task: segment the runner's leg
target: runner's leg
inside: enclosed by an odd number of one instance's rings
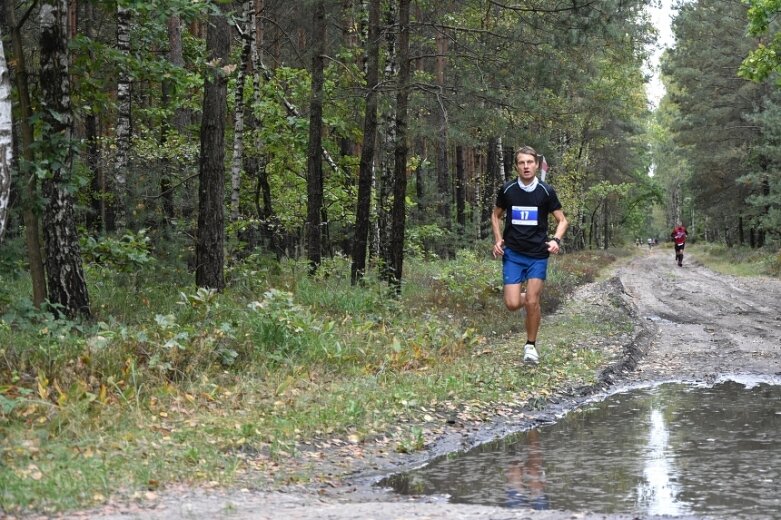
[[[525,304],[526,315],[525,322],[527,335],[527,339],[531,341],[536,341],[541,319],[540,299],[544,283],[542,279],[536,278],[532,278],[528,280],[526,293]]]
[[[504,285],[504,302],[508,310],[515,311],[525,306],[526,302],[526,296],[521,291],[522,284],[510,284]]]

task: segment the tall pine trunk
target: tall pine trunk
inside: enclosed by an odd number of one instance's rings
[[[227,76],[223,67],[226,66],[230,48],[229,27],[224,12],[209,16],[206,42],[207,60],[211,65],[205,76],[200,148],[198,225],[196,251],[196,286],[201,287],[222,290],[224,286],[224,255],[225,229],[224,225],[225,133],[227,106]],[[221,9],[228,8],[223,5]]]
[[[436,78],[438,89],[437,98],[438,131],[436,153],[437,186],[438,196],[438,210],[445,229],[451,229],[451,184],[449,168],[448,151],[448,114],[445,99],[445,71],[447,62],[448,44],[447,36],[441,32],[437,32],[436,39],[437,54],[436,59]]]
[[[391,251],[391,219],[389,206],[393,183],[393,150],[395,143],[395,115],[392,103],[388,103],[380,118],[382,125],[382,147],[380,155],[380,175],[376,177],[377,205],[377,221],[374,235],[375,249],[380,260],[379,264],[380,278],[389,281],[392,262]],[[386,64],[383,74],[383,81],[388,84],[395,78],[397,69],[397,33],[393,30],[386,30],[386,47],[387,51]],[[396,4],[392,1],[386,3],[385,16],[385,26],[391,28],[395,26],[397,22]]]
[[[395,126],[396,132],[396,140],[394,154],[394,177],[393,204],[391,218],[391,248],[390,283],[398,296],[400,294],[403,275],[403,268],[406,214],[406,194],[407,180],[406,167],[408,150],[407,132],[408,103],[410,88],[410,58],[409,41],[410,19],[410,0],[399,0],[399,23],[398,54],[399,68]]]
[[[22,214],[25,231],[25,241],[32,285],[32,300],[35,307],[39,309],[46,298],[46,277],[41,242],[39,217],[36,208],[39,197],[38,180],[34,172],[28,167],[20,163],[22,203]],[[27,165],[32,164],[34,159],[33,148],[32,108],[28,86],[28,75],[22,41],[21,28],[17,21],[13,5],[9,3],[6,7],[11,31],[15,72],[14,76],[18,98],[17,109],[21,140],[21,156]]]
[[[351,271],[351,281],[354,286],[365,274],[370,219],[371,197],[371,188],[374,169],[374,161],[377,132],[380,31],[380,0],[370,0],[368,35],[366,62],[367,67],[366,80],[367,91],[363,135],[363,145],[360,159],[356,215]]]
[[[322,125],[325,45],[326,28],[324,0],[319,0],[314,4],[312,38],[314,44],[312,62],[312,89],[310,106],[307,178],[307,228],[308,233],[307,248],[310,272],[314,273],[320,265],[322,258],[322,227],[323,193],[324,186],[322,162]]]
[[[49,299],[56,315],[72,318],[78,315],[90,317],[89,299],[83,269],[74,215],[71,179],[72,151],[70,92],[66,38],[68,0],[56,0],[42,4],[40,14],[41,33],[40,38],[40,78],[43,120],[45,127],[46,142],[41,149],[49,155],[51,168],[43,184],[43,194],[46,201],[43,217]]]
[[[456,220],[458,228],[458,234],[463,237],[465,235],[466,225],[466,176],[464,160],[464,147],[461,145],[456,145],[456,179],[455,183],[456,205]]]
[[[164,220],[164,224],[167,224],[175,218],[174,188],[172,181],[172,176],[168,173],[172,166],[169,158],[165,157],[161,161],[161,170],[160,187]],[[181,20],[179,16],[174,14],[169,17],[167,24],[168,41],[169,49],[167,55],[168,60],[173,66],[184,67],[183,51],[181,33]],[[166,144],[171,130],[182,134],[186,125],[186,115],[182,109],[177,108],[169,119],[165,120],[162,125],[160,142],[162,146]],[[162,85],[162,103],[167,109],[171,104],[176,93],[176,83],[171,80],[163,80]],[[185,201],[190,198],[185,196]]]

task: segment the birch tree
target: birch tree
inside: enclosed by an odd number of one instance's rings
[[[239,212],[241,177],[244,152],[244,113],[245,105],[243,100],[246,74],[250,66],[253,46],[254,32],[251,24],[253,19],[251,15],[253,9],[252,0],[246,0],[243,8],[245,24],[240,30],[243,37],[243,43],[241,55],[241,61],[238,72],[234,96],[234,116],[233,127],[234,133],[233,152],[231,168],[231,211],[230,216],[232,221],[237,221],[239,217]]]
[[[6,228],[6,223],[8,218],[11,182],[12,142],[12,123],[11,92],[9,76],[2,40],[2,30],[0,30],[0,244],[2,242]]]
[[[117,49],[126,62],[120,66],[117,82],[117,113],[116,136],[115,179],[115,188],[114,192],[116,223],[117,228],[122,229],[127,225],[127,174],[129,158],[131,131],[131,79],[127,63],[130,56],[131,45],[130,41],[131,23],[131,10],[120,3],[117,6]]]
[[[5,61],[5,52],[3,48],[2,30],[0,30],[0,243],[2,243],[8,217],[8,203],[11,197],[11,162],[13,150],[12,141],[13,136],[11,122],[11,83],[9,79],[8,68]]]
[[[380,15],[380,0],[370,0],[369,13],[368,38],[366,56],[366,101],[363,134],[363,144],[360,161],[356,212],[355,229],[351,270],[351,281],[354,285],[362,278],[365,272],[370,218],[372,182],[374,170],[374,159],[377,134],[378,94],[379,83]]]
[[[42,164],[48,165],[48,172],[43,184],[43,194],[46,202],[43,217],[49,302],[53,305],[55,314],[72,318],[78,315],[89,317],[90,313],[88,292],[83,270],[74,214],[74,206],[71,183],[73,148],[71,129],[72,122],[66,38],[68,0],[50,0],[41,4],[40,19],[40,77],[43,132],[46,141],[41,143],[41,149],[47,156]]]
[[[322,148],[322,127],[325,39],[326,35],[325,8],[324,0],[319,0],[314,4],[313,15],[313,26],[312,35],[314,44],[312,62],[312,91],[310,105],[307,181],[307,204],[308,256],[311,272],[315,272],[321,262],[322,230],[323,188],[324,184],[321,152]]]

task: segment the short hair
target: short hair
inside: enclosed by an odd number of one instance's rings
[[[526,146],[522,146],[515,151],[514,162],[517,163],[518,161],[518,156],[521,154],[530,155],[534,156],[536,161],[539,162],[540,158],[539,154],[537,153],[535,149],[530,146],[524,145]]]

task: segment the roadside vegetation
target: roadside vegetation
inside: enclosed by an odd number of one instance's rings
[[[750,248],[746,246],[738,246],[728,247],[723,244],[698,244],[686,247],[696,252],[697,258],[711,269],[721,273],[737,276],[743,276],[764,275],[776,277],[781,277],[781,250],[774,251],[768,248]]]
[[[250,256],[231,264],[226,291],[219,293],[194,288],[180,255],[157,253],[154,259],[144,251],[145,236],[102,247],[102,257],[95,245],[85,244],[94,319],[88,322],[51,319],[51,313],[36,311],[24,296],[30,294],[28,277],[6,257],[0,292],[0,509],[11,514],[21,511],[59,511],[102,503],[112,495],[142,495],[173,484],[234,485],[248,478],[256,485],[275,485],[298,479],[305,482],[322,476],[283,472],[284,461],[308,449],[313,456],[332,447],[382,441],[391,453],[421,450],[433,429],[447,421],[488,418],[500,404],[532,405],[563,385],[592,383],[601,358],[582,338],[617,333],[626,325],[579,316],[545,322],[542,366],[532,369],[519,364],[520,318],[512,318],[502,305],[498,262],[486,255],[490,244],[459,252],[454,260],[412,258],[407,267],[409,273],[400,298],[389,297],[387,285],[368,276],[362,288],[351,286],[349,260],[337,256],[324,262],[315,277],[308,276],[306,263]],[[586,251],[553,258],[544,297],[546,317],[580,285],[590,281],[616,258],[612,253]]]

